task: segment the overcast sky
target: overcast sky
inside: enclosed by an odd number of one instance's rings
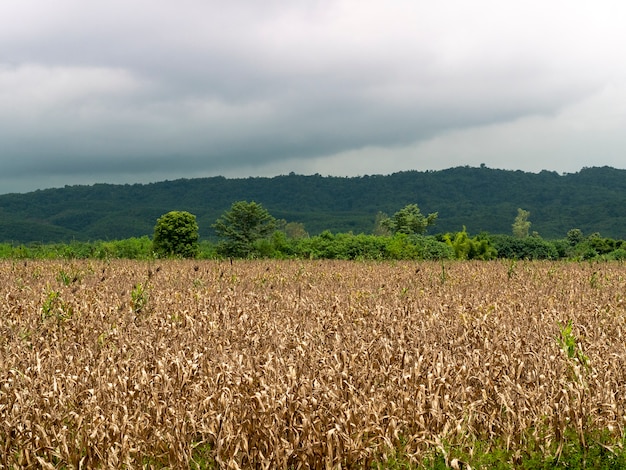
[[[535,171],[575,172],[586,166],[626,167],[626,7],[624,0],[438,0],[227,0],[1,0],[0,5],[0,194],[75,184],[145,182],[218,175],[231,177],[268,176],[290,173],[333,175],[386,174],[403,170],[434,170],[464,165]]]

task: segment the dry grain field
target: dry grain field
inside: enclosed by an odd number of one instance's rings
[[[596,432],[620,442],[626,423],[626,265],[620,264],[529,262],[401,262],[395,263],[308,261],[8,261],[0,263],[0,468],[371,468],[399,458],[417,464],[437,454],[450,466],[463,466],[451,457],[456,448],[471,456],[477,446],[497,445],[507,451],[513,465],[522,461],[529,449],[555,455],[569,438],[584,442]]]

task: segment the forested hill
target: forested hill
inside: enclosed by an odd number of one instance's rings
[[[187,179],[147,184],[121,185],[101,184],[41,190],[24,194],[0,195],[0,240],[17,243],[119,239],[152,234],[156,218],[171,210],[185,210],[197,215],[202,238],[213,238],[211,224],[235,201],[244,200],[260,202],[277,218],[302,223],[311,236],[327,229],[333,232],[371,233],[378,212],[392,214],[410,203],[417,203],[424,214],[439,212],[437,225],[429,233],[460,231],[465,226],[469,232],[511,233],[511,225],[520,207],[530,212],[531,230],[546,238],[563,238],[570,228],[579,228],[586,234],[599,231],[603,236],[626,239],[626,171],[608,167],[586,168],[576,173],[562,175],[546,171],[535,173],[481,168],[460,167],[439,171],[407,171],[384,176],[340,177],[305,176],[292,174],[270,178],[227,179],[222,177]]]

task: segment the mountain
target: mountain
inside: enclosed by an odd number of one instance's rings
[[[531,231],[537,231],[543,238],[563,238],[570,228],[579,228],[586,234],[599,231],[605,237],[626,239],[626,171],[609,167],[585,168],[576,173],[562,174],[546,171],[535,173],[466,166],[437,171],[408,171],[391,174],[356,177],[324,177],[316,174],[308,176],[292,174],[266,178],[229,179],[222,177],[184,179],[147,184],[122,185],[104,184],[69,186],[26,193],[0,195],[0,240],[16,243],[119,239],[152,234],[156,218],[171,210],[186,210],[197,216],[202,238],[214,238],[210,225],[235,201],[246,200],[261,203],[277,218],[303,223],[307,231],[313,235],[327,229],[333,232],[371,233],[378,211],[391,215],[409,203],[417,203],[424,214],[439,212],[437,225],[429,233],[459,231],[465,226],[469,232],[511,233],[511,226],[519,208],[530,211]]]

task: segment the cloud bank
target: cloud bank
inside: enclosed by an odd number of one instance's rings
[[[141,182],[221,174],[227,176],[272,175],[291,172],[348,175],[384,173],[408,169],[438,169],[467,164],[536,171],[546,169],[567,172],[598,165],[623,166],[626,143],[626,65],[620,55],[626,45],[626,30],[622,25],[626,3],[615,1],[498,2],[450,0],[441,2],[321,0],[276,2],[182,0],[178,2],[154,1],[5,0],[0,8],[0,193],[92,182]]]

